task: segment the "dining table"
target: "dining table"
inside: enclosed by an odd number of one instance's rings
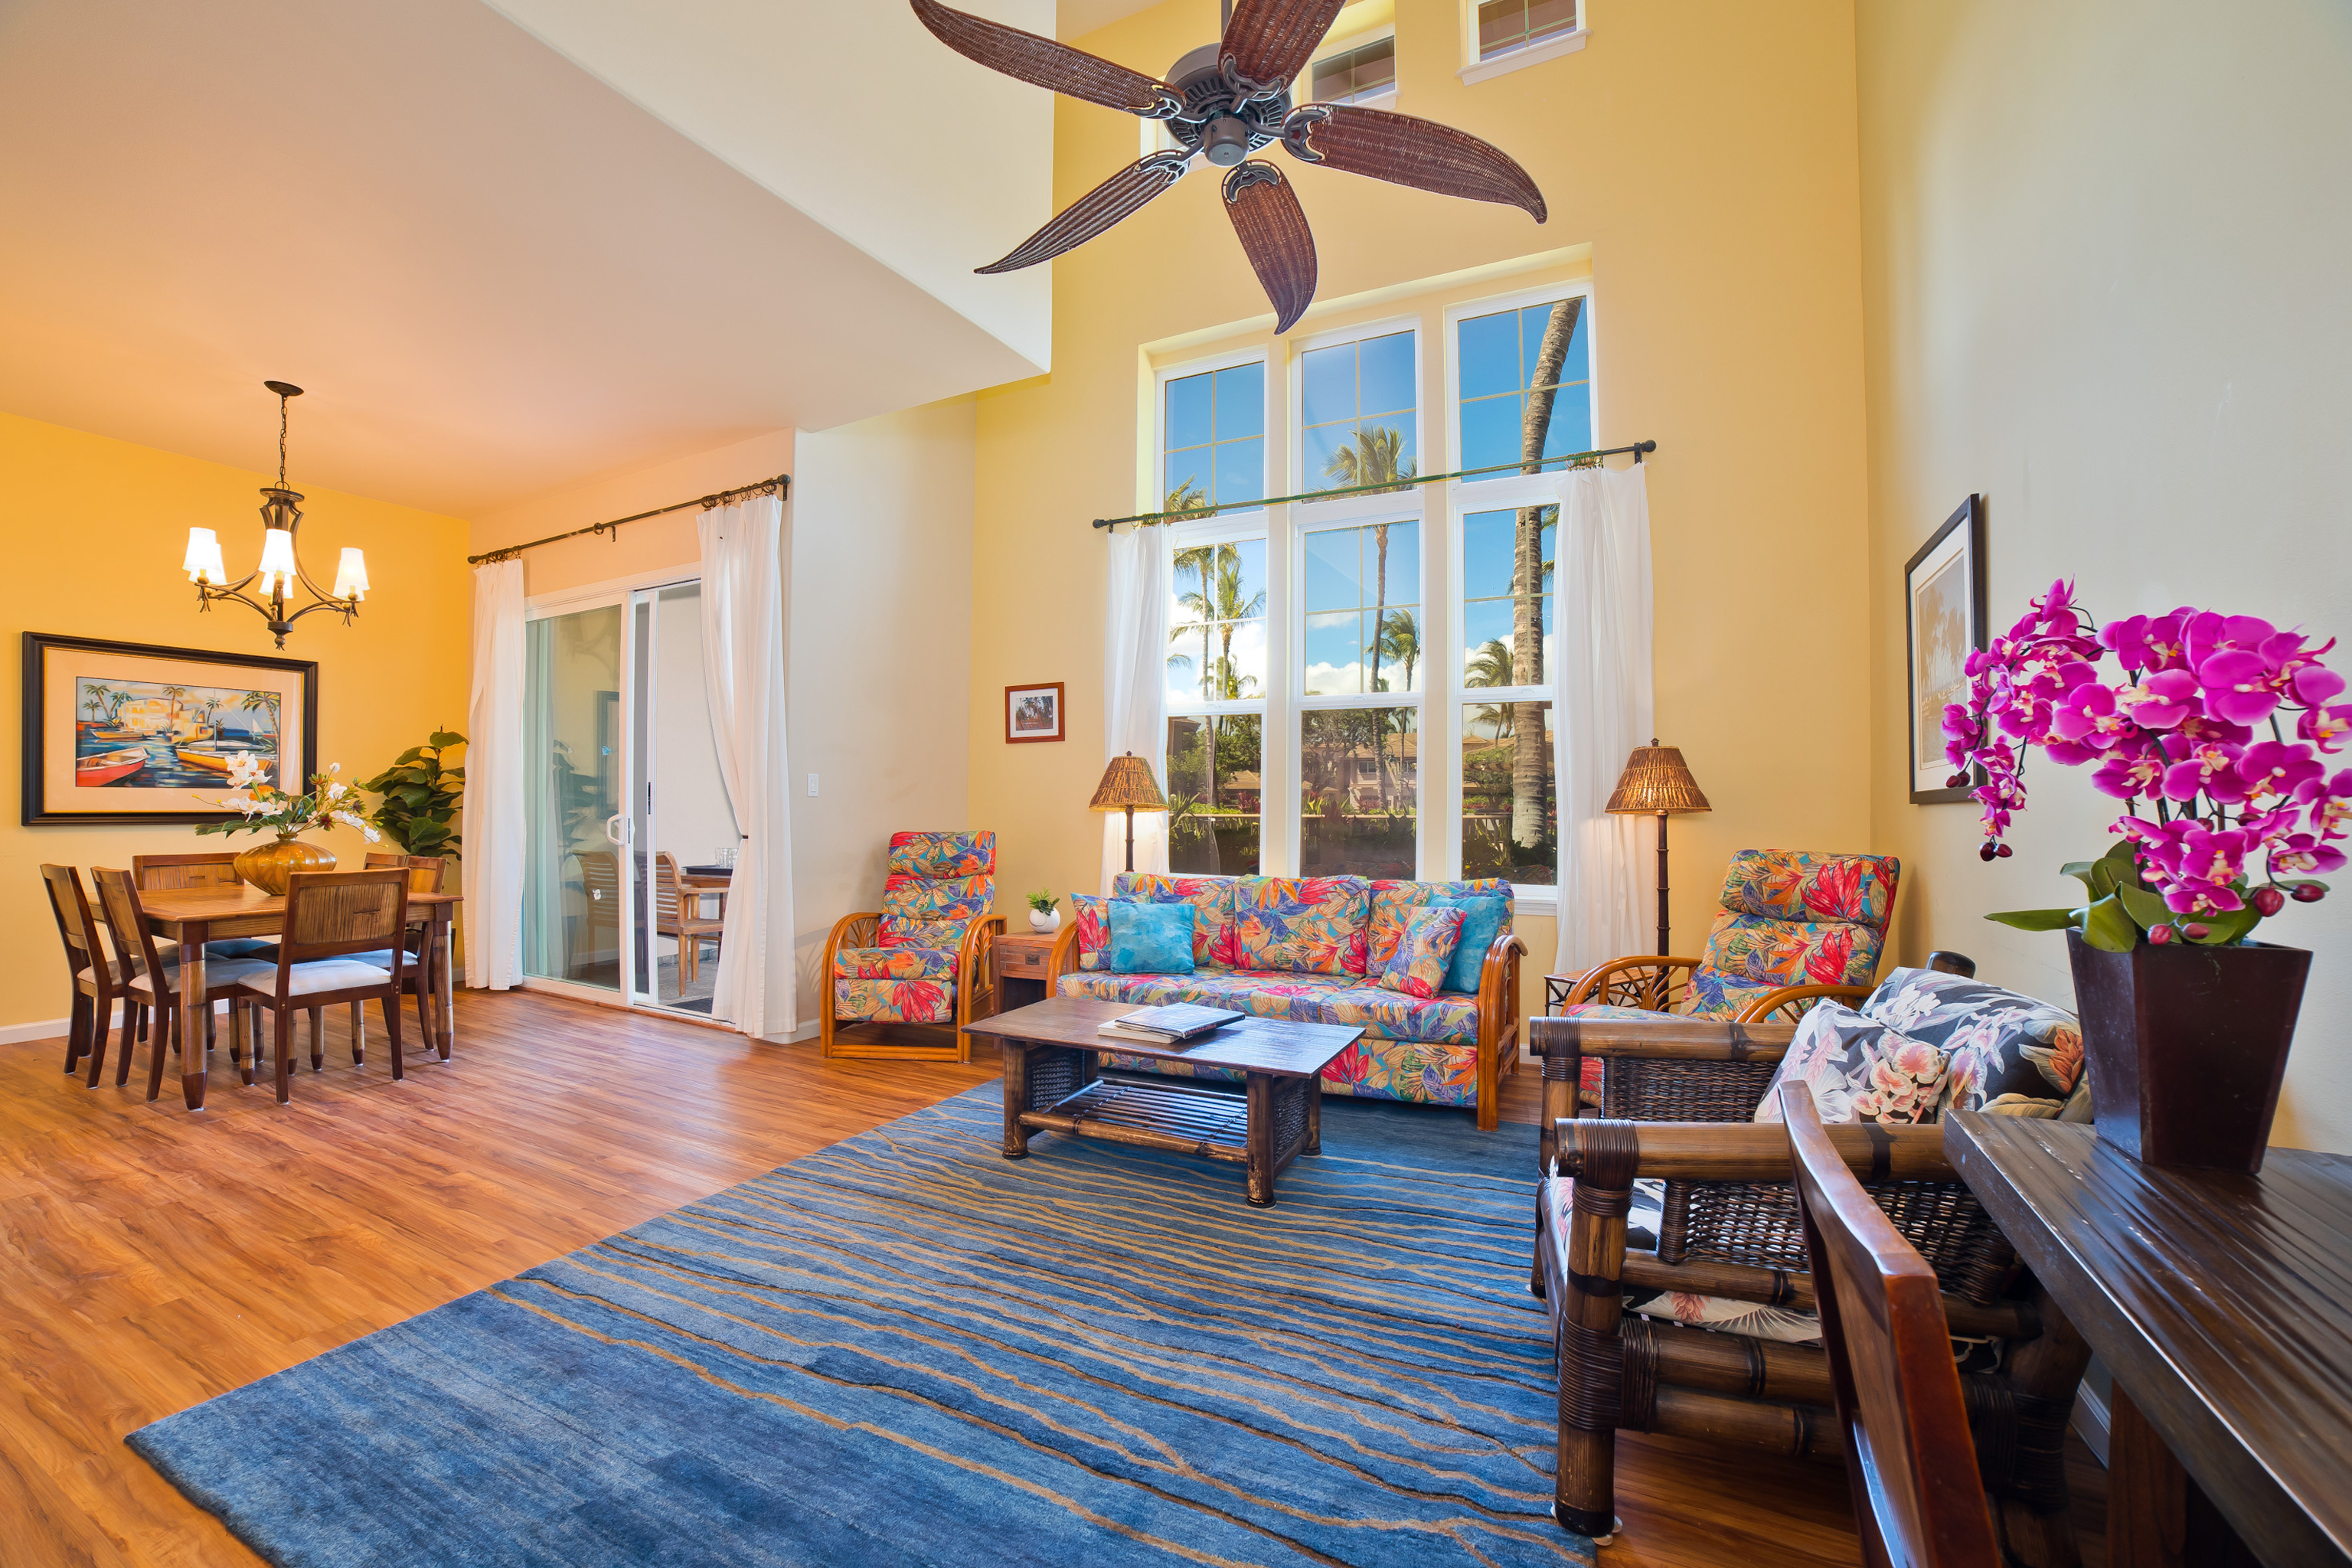
[[[207,1089],[206,1022],[212,1009],[204,1000],[207,983],[205,951],[207,942],[279,934],[284,927],[286,899],[242,883],[230,887],[215,886],[140,890],[140,909],[157,935],[176,939],[183,960],[179,964],[182,1088],[187,1110],[202,1110]],[[408,927],[425,931],[418,958],[426,972],[418,988],[425,1000],[426,1043],[446,1059],[455,1044],[450,935],[459,894],[412,890],[407,894]]]

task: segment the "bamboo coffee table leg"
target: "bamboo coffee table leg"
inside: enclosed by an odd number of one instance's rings
[[[1320,1113],[1321,1104],[1320,1072],[1308,1079],[1307,1092],[1307,1126],[1306,1142],[1301,1150],[1302,1155],[1320,1155]]]
[[[1262,1207],[1274,1206],[1274,1177],[1276,1154],[1274,1146],[1273,1078],[1268,1074],[1254,1072],[1246,1074],[1246,1132],[1245,1197],[1251,1205]]]
[[[999,1042],[1003,1063],[1003,1155],[1007,1161],[1027,1158],[1027,1133],[1019,1118],[1027,1106],[1028,1095],[1028,1049],[1025,1042],[1003,1037]]]
[[[190,1111],[204,1108],[207,1085],[205,1035],[212,1010],[205,999],[206,984],[205,947],[208,928],[205,922],[191,921],[183,924],[180,952],[181,1005],[178,1009],[182,1048],[182,1072],[184,1100]],[[164,1043],[158,1041],[154,1048],[162,1050]]]

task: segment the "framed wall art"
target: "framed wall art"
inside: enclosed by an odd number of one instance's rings
[[[1006,742],[1010,743],[1065,741],[1063,682],[1006,687]]]
[[[22,821],[28,826],[75,824],[197,824],[224,820],[233,815],[206,803],[226,794],[229,763],[241,755],[267,763],[278,786],[299,793],[317,768],[317,664],[311,661],[100,640],[28,632],[23,648]]]
[[[1948,784],[1954,771],[1946,755],[1941,717],[1948,704],[1964,700],[1967,684],[1966,661],[1970,651],[1986,647],[1988,604],[1982,497],[1972,494],[1948,517],[1906,565],[1907,700],[1911,802],[1916,805],[1968,802],[1970,789]]]

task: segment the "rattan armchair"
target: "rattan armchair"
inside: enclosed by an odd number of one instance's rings
[[[1531,1049],[1543,1062],[1545,1105],[1531,1289],[1548,1300],[1555,1332],[1559,1388],[1555,1515],[1565,1527],[1602,1539],[1613,1533],[1613,1435],[1620,1429],[1664,1433],[1834,1460],[1841,1457],[1826,1357],[1820,1348],[1623,1314],[1623,1293],[1672,1290],[1809,1311],[1814,1300],[1784,1128],[1750,1120],[1796,1029],[1790,1024],[1681,1019],[1542,1018],[1530,1021]],[[1980,1468],[2009,1560],[2036,1568],[2068,1568],[2079,1562],[2069,1519],[2063,1442],[2089,1349],[2044,1297],[1945,1158],[1941,1127],[1870,1126],[1832,1128],[1832,1137],[1903,1234],[1937,1272],[1953,1335],[1999,1342],[1998,1370],[1963,1376]],[[1627,1218],[1636,1178],[1662,1180],[1665,1197],[1654,1248],[1628,1245]],[[1599,1114],[1575,1118],[1576,1089],[1588,1058],[1602,1064]],[[1567,1209],[1564,1250],[1552,1215]]]

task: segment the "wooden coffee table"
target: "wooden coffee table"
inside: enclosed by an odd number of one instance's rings
[[[1299,1155],[1319,1153],[1320,1070],[1363,1034],[1363,1029],[1252,1017],[1170,1047],[1101,1037],[1099,1025],[1139,1010],[1138,1005],[1059,995],[968,1026],[969,1033],[998,1038],[1003,1059],[1003,1157],[1026,1158],[1030,1132],[1050,1131],[1244,1163],[1247,1202],[1259,1207],[1275,1204],[1274,1179]],[[1097,1054],[1105,1051],[1234,1070],[1244,1075],[1244,1093],[1238,1095],[1171,1079],[1151,1083],[1101,1079]]]

